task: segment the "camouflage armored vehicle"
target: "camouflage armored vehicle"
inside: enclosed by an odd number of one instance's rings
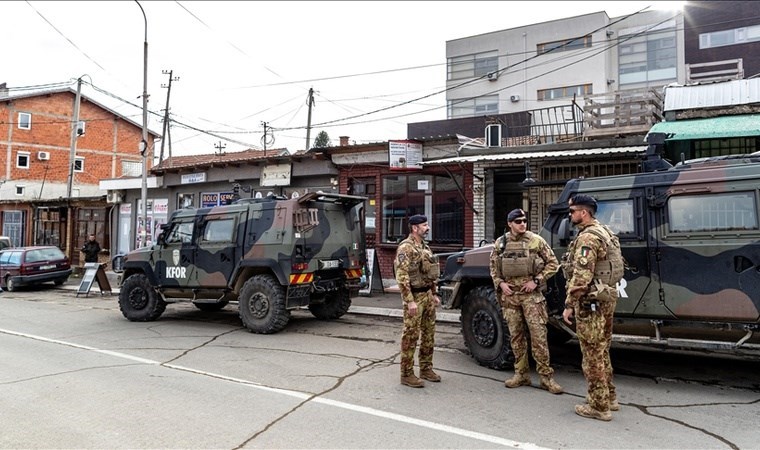
[[[363,197],[315,192],[293,199],[271,197],[238,201],[230,205],[200,209],[186,208],[174,212],[154,245],[136,250],[128,254],[120,264],[123,268],[119,305],[124,316],[131,321],[152,321],[158,319],[165,310],[168,303],[190,301],[203,311],[215,311],[224,308],[230,301],[238,301],[240,320],[253,333],[274,333],[286,327],[292,309],[306,307],[319,319],[336,319],[347,313],[353,297],[358,295],[365,256],[363,221]]]
[[[741,355],[756,355],[760,349],[760,336],[754,332],[760,327],[760,189],[760,154],[755,154],[689,161],[672,167],[662,160],[644,161],[644,168],[653,171],[629,175],[570,180],[549,212],[541,233],[560,259],[576,231],[568,220],[568,199],[577,193],[590,194],[599,200],[597,218],[617,232],[627,265],[623,279],[618,284],[619,299],[616,306],[613,341],[670,348],[725,352]],[[482,365],[499,369],[508,367],[512,360],[507,327],[495,296],[488,265],[492,244],[449,256],[440,285],[444,308],[461,308],[462,333],[472,356]],[[574,330],[561,320],[565,293],[565,282],[561,271],[549,280],[546,295],[550,318],[549,341],[564,342],[574,336]]]

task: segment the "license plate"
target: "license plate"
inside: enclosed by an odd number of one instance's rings
[[[338,260],[320,260],[320,268],[323,269],[328,269],[339,268],[340,266],[340,261]]]
[[[56,265],[42,265],[44,266],[40,266],[40,270],[48,270],[56,268]]]

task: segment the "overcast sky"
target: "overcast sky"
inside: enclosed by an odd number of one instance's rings
[[[262,147],[263,121],[273,128],[274,143],[266,148],[287,148],[291,153],[305,148],[309,88],[315,89],[311,141],[324,129],[336,145],[340,136],[349,136],[356,144],[406,138],[406,123],[446,119],[444,87],[446,78],[446,41],[474,35],[600,11],[614,17],[632,13],[650,6],[660,8],[684,2],[594,1],[556,2],[488,1],[389,2],[201,1],[87,1],[4,1],[0,9],[0,41],[4,44],[0,81],[8,84],[12,94],[24,92],[22,87],[66,83],[74,87],[79,76],[98,89],[85,85],[83,92],[141,124],[145,23],[140,5],[147,19],[149,111],[164,114],[169,76],[161,72],[171,70],[179,80],[172,83],[170,109],[176,121],[213,135],[176,126],[171,131],[173,155],[214,153],[220,142],[226,152]],[[151,115],[148,126],[159,134],[163,128],[159,118]]]

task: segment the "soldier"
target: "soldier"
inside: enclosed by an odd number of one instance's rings
[[[85,256],[85,262],[87,263],[98,262],[98,255],[101,251],[101,248],[94,234],[90,234],[88,240],[81,249]]]
[[[439,382],[442,378],[434,372],[432,363],[436,315],[435,307],[441,303],[437,291],[437,282],[440,272],[437,260],[423,239],[430,229],[425,215],[415,215],[409,218],[410,235],[399,244],[394,264],[396,277],[402,298],[404,323],[401,346],[401,384],[416,388],[424,387],[424,380]],[[418,339],[420,340],[419,358],[420,378],[414,375],[414,355]]]
[[[540,376],[540,386],[553,394],[561,394],[564,390],[553,378],[554,371],[549,364],[549,356],[546,325],[548,317],[546,302],[541,288],[545,286],[546,280],[558,271],[559,263],[551,248],[543,238],[527,230],[527,220],[525,212],[519,208],[509,212],[507,219],[509,231],[496,240],[490,256],[490,272],[510,334],[510,341],[515,360],[513,377],[505,381],[505,387],[512,388],[530,385],[526,329],[530,333],[531,353],[537,365],[536,369]]]
[[[599,237],[598,232],[609,234],[604,226],[594,217],[597,210],[597,202],[592,196],[579,194],[569,200],[571,222],[581,230],[569,246],[563,260],[562,266],[567,282],[567,294],[563,318],[569,325],[574,315],[577,322],[576,331],[582,353],[582,367],[588,388],[587,403],[575,406],[575,413],[581,416],[610,422],[612,418],[610,411],[619,411],[615,388],[612,382],[612,369],[609,352],[612,334],[612,318],[618,295],[615,287],[598,282],[595,270],[598,264],[607,259],[606,243]]]

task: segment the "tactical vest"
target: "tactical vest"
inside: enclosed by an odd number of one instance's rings
[[[517,241],[508,238],[506,234],[497,241],[497,250],[500,255],[500,267],[502,276],[508,278],[530,276],[536,275],[542,271],[543,267],[539,267],[538,261],[543,262],[542,258],[537,258],[537,254],[529,252],[529,245],[533,238],[533,233],[527,230],[524,235]]]
[[[592,233],[600,238],[604,242],[606,250],[606,259],[596,262],[594,277],[608,286],[615,287],[618,282],[624,277],[625,261],[622,255],[619,239],[605,224],[600,227],[588,227],[584,230]]]
[[[411,287],[418,288],[428,286],[437,281],[440,275],[440,267],[438,263],[437,258],[426,244],[422,243],[422,249],[418,250],[417,246],[412,239],[405,239],[400,245],[407,242],[418,252],[416,256],[419,256],[419,264],[409,264],[408,273]],[[394,275],[397,269],[397,261],[394,261]]]

